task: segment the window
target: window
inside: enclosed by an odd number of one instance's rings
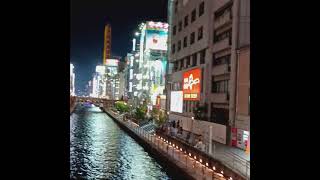
[[[199,17],[204,14],[204,2],[202,2],[199,6]]]
[[[182,21],[179,21],[178,28],[179,33],[182,29]]]
[[[205,63],[205,59],[206,49],[205,49],[201,51],[200,54],[200,64],[204,64]]]
[[[188,24],[188,15],[186,15],[184,19],[184,26],[185,28]]]
[[[191,14],[191,23],[195,21],[196,19],[196,9],[194,9]]]
[[[175,44],[173,44],[172,47],[172,54],[176,53],[175,52]]]
[[[214,79],[212,76],[212,93],[228,93],[228,88],[229,80],[214,81]]]
[[[192,32],[190,36],[190,44],[193,44],[195,40],[195,32]]]
[[[202,39],[203,37],[203,26],[201,26],[198,30],[198,40]]]
[[[226,7],[224,7],[221,9],[220,9],[214,13],[214,16],[215,20],[219,19],[223,17],[229,13],[229,18],[232,19],[232,3],[231,1],[224,6]]]
[[[183,47],[187,47],[187,36],[185,36],[183,42]]]
[[[187,68],[190,64],[190,56],[187,56],[186,59],[187,59],[186,62],[186,66]]]
[[[175,2],[174,12],[177,13],[178,9],[178,0]]]
[[[181,71],[184,67],[184,59],[181,59],[180,62],[180,69]]]
[[[182,50],[181,49],[181,40],[179,40],[178,43],[178,51]]]
[[[215,65],[228,64],[229,66],[230,62],[231,56],[230,54],[216,58],[215,57],[215,53],[213,56],[213,66]]]
[[[192,55],[192,66],[196,66],[197,64],[197,53],[196,53]]]
[[[229,118],[229,111],[228,109],[220,108],[215,108],[213,103],[212,105],[211,103],[211,120],[216,123],[224,125],[227,125]]]
[[[214,42],[218,42],[226,38],[229,38],[229,44],[231,44],[231,29],[229,29],[221,33],[217,33],[217,31],[214,32]]]
[[[178,61],[175,61],[174,64],[174,71],[177,71],[178,69]]]
[[[176,35],[176,26],[177,25],[173,26],[173,35]]]

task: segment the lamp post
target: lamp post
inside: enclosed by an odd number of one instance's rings
[[[195,133],[193,131],[193,125],[194,117],[191,117],[192,121],[191,119],[191,133]]]

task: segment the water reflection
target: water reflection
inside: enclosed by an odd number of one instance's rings
[[[149,156],[147,152],[129,136],[124,132],[104,113],[97,107],[90,107],[78,106],[75,111],[75,113],[70,116],[70,140],[71,144],[70,148],[71,172],[71,179],[134,179],[145,180],[172,179],[158,163],[153,158]]]

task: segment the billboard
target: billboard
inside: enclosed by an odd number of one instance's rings
[[[107,59],[106,61],[106,65],[109,66],[118,66],[119,60],[117,59]]]
[[[171,91],[171,98],[170,107],[170,111],[182,113],[183,111],[183,91]]]
[[[199,68],[195,68],[197,69],[194,69],[184,72],[183,77],[183,98],[184,100],[199,101],[200,99],[201,81],[201,69]]]
[[[147,29],[146,32],[146,49],[157,50],[167,50],[167,46],[168,32],[162,29],[157,30],[153,30]]]

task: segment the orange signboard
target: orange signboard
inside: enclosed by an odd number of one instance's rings
[[[201,70],[200,68],[196,68],[186,72],[183,75],[183,98],[184,100],[188,100],[199,101],[200,99],[201,82]]]

